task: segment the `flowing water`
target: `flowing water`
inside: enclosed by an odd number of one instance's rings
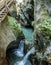
[[[28,59],[30,54],[34,53],[35,51],[34,47],[32,48],[31,48],[23,58],[22,60],[15,62],[15,64],[13,65],[31,65],[31,63]],[[33,53],[33,51],[34,51],[34,52]]]
[[[11,65],[32,65],[28,58],[29,58],[30,54],[34,54],[35,52],[35,48],[33,47],[28,51],[26,55],[25,55],[23,51],[24,49],[24,43],[25,42],[21,41],[18,48],[12,50],[8,52],[7,50],[8,58],[8,60],[10,64]],[[12,52],[11,53],[11,51],[12,51]],[[8,55],[8,53],[9,53],[9,54]]]
[[[32,28],[27,28],[22,26],[21,28],[25,36],[26,40],[30,42],[30,44],[33,40],[33,32]]]
[[[23,60],[20,62],[21,63],[21,65],[31,65],[31,63],[30,62],[28,62],[28,58],[30,54],[34,53],[35,51],[34,47],[30,49],[30,51],[29,52],[28,51],[24,58],[23,58]],[[34,51],[34,52],[33,51]],[[19,64],[20,65],[20,64]]]

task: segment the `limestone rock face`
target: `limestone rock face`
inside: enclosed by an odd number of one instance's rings
[[[11,41],[15,40],[15,37],[12,31],[6,22],[1,22],[0,25],[0,65],[1,65],[5,58],[5,54],[7,46]]]
[[[0,47],[1,45],[1,49],[3,45],[3,48],[6,48],[7,44],[10,44],[8,43],[16,39],[15,38],[15,37],[12,31],[6,22],[2,22],[0,26],[0,45],[1,43]],[[4,43],[5,43],[5,44],[4,45]]]
[[[20,18],[22,22],[21,23],[25,25],[27,25],[31,24],[31,23],[34,19],[34,1],[32,0],[20,0],[20,3],[18,0],[18,3],[17,0],[16,0],[17,3],[16,3],[17,14]]]

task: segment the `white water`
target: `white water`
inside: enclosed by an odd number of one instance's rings
[[[29,55],[34,53],[35,52],[35,48],[33,48],[35,47],[31,48],[29,52],[28,51],[23,60],[25,63],[27,59],[28,59]]]
[[[15,63],[13,64],[16,65],[31,65],[30,61],[28,59],[29,55],[35,53],[35,48],[33,48],[35,47],[31,48],[29,52],[28,51],[24,58],[20,61],[18,61]]]
[[[19,45],[18,49],[15,50],[14,54],[18,56],[23,57],[24,55],[24,51],[23,53],[24,47],[24,41],[21,40]]]
[[[23,59],[22,61],[18,62],[17,61],[17,65],[25,65],[28,59],[29,55],[35,52],[35,48],[33,48],[35,47],[31,48],[29,52],[27,52],[27,53]]]

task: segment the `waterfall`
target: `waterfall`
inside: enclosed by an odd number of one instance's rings
[[[23,60],[25,63],[26,62],[29,56],[31,54],[35,52],[35,48],[33,48],[35,47],[31,48],[29,52],[28,51]],[[26,60],[26,61],[25,61],[25,60]]]
[[[18,56],[23,57],[24,55],[24,44],[25,42],[21,40],[19,45],[18,49],[15,50],[14,54]]]
[[[31,48],[29,52],[27,52],[27,53],[23,59],[24,60],[20,61],[18,65],[25,65],[27,61],[30,54],[35,53],[35,48],[33,48],[35,47]]]

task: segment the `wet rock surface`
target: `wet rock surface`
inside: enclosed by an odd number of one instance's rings
[[[11,42],[12,43],[12,45],[10,44],[8,46],[6,51],[6,57],[9,63],[10,63],[11,65],[16,65],[17,64],[20,65],[21,63],[22,65],[31,65],[30,61],[28,60],[28,58],[31,53],[34,53],[33,51],[34,51],[34,48],[31,49],[30,50],[29,52],[27,52],[27,54],[25,55],[25,51],[26,49],[24,49],[25,48],[25,42],[24,41],[25,38],[22,35],[21,38],[19,37],[19,41],[18,41],[18,38],[16,39],[17,40],[17,42],[15,40],[14,43],[13,42]],[[14,45],[13,45],[14,44]]]

